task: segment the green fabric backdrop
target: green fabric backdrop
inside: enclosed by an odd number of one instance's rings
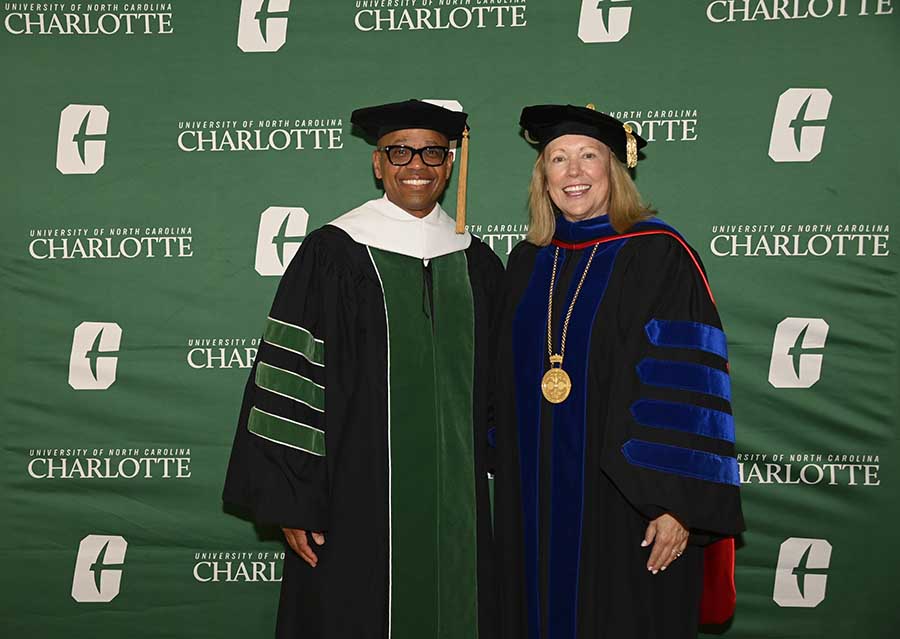
[[[284,549],[277,536],[223,511],[219,496],[242,389],[280,273],[307,232],[379,193],[369,165],[370,147],[350,132],[349,114],[356,107],[415,97],[458,102],[471,116],[469,225],[503,257],[526,230],[525,192],[534,156],[516,124],[522,105],[549,102],[592,104],[630,122],[651,141],[635,175],[641,192],[703,255],[728,333],[748,526],[737,555],[738,610],[727,637],[886,637],[895,618],[890,576],[900,569],[894,549],[898,514],[898,264],[891,228],[900,198],[897,124],[898,13],[890,0],[784,0],[651,2],[647,0],[273,0],[179,1],[168,3],[5,3],[0,4],[2,68],[2,342],[2,555],[5,572],[0,598],[7,637],[229,637],[271,635]],[[443,205],[454,210],[455,181]]]

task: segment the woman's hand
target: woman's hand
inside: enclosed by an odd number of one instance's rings
[[[651,521],[646,530],[641,546],[646,547],[652,544],[653,548],[646,568],[655,575],[661,570],[665,570],[671,562],[680,557],[686,547],[689,535],[688,530],[673,516],[667,513]]]
[[[283,532],[288,543],[293,550],[307,563],[315,569],[318,559],[316,555],[308,543],[307,538],[307,531],[300,529],[282,528]],[[325,543],[325,537],[323,533],[319,532],[310,532],[315,544],[320,546]]]

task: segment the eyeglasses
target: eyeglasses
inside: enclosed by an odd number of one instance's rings
[[[439,146],[428,146],[420,148],[416,148],[403,145],[387,145],[389,146],[377,147],[377,150],[385,152],[391,164],[397,166],[407,166],[417,154],[421,157],[423,163],[427,166],[439,166],[443,164],[449,151],[449,147]]]

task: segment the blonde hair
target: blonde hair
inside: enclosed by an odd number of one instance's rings
[[[655,215],[656,211],[644,204],[628,170],[614,154],[610,151],[610,195],[608,211],[611,225],[619,233],[624,233],[636,223]],[[535,161],[529,191],[529,208],[530,216],[528,233],[525,239],[538,246],[546,246],[550,244],[555,232],[557,209],[550,197],[547,187],[544,165],[544,151],[542,150]]]

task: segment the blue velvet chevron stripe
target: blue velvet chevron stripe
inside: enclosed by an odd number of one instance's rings
[[[703,365],[693,363],[645,358],[636,367],[638,375],[642,383],[653,386],[657,386],[695,392],[717,396],[730,401],[730,377],[723,371]]]
[[[629,409],[637,422],[645,426],[686,432],[731,442],[735,441],[734,417],[729,413],[688,404],[656,400],[643,399],[633,403]]]
[[[722,330],[707,324],[689,321],[676,321],[652,319],[645,325],[645,331],[651,343],[655,346],[699,350],[711,353],[727,360],[727,347],[726,336]]]
[[[627,460],[633,465],[707,481],[739,486],[740,480],[738,464],[736,458],[681,447],[635,439],[631,439],[622,446],[622,451]]]

